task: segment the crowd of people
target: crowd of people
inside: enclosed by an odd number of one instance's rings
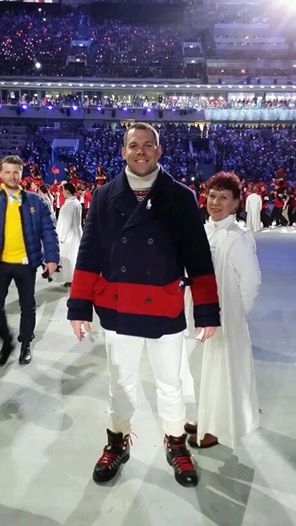
[[[62,15],[41,12],[16,14],[9,12],[1,16],[0,27],[0,75],[23,75],[38,76],[43,75],[59,77],[70,75],[89,77],[100,76],[123,77],[182,78],[185,67],[182,54],[182,40],[190,37],[182,24],[142,25],[124,23],[118,20],[96,22],[89,17],[85,23],[85,15],[74,11]],[[77,56],[79,60],[67,61],[68,56],[73,55],[72,41],[88,42],[87,46],[78,46]],[[85,37],[81,31],[82,21],[87,28]]]
[[[248,182],[253,181],[265,181],[269,187],[276,172],[280,165],[284,167],[287,179],[292,185],[296,179],[296,160],[295,151],[296,129],[294,125],[244,125],[216,124],[204,125],[164,123],[156,124],[162,138],[163,147],[162,164],[177,179],[185,178],[188,182],[192,179],[205,179],[215,171],[220,170],[228,171],[234,170],[240,177]],[[123,163],[120,150],[121,140],[127,126],[120,124],[108,124],[100,122],[92,128],[78,128],[72,130],[72,135],[80,139],[81,147],[77,153],[65,152],[61,154],[60,159],[67,168],[74,165],[81,179],[90,182],[95,181],[97,166],[101,166],[109,181],[122,169]],[[42,176],[46,178],[51,157],[51,149],[50,142],[46,141],[42,132],[36,130],[21,153],[26,160],[39,165]]]
[[[263,7],[249,6],[240,7],[235,19],[233,7],[211,4],[209,8],[198,2],[185,2],[183,18],[173,22],[157,21],[140,24],[133,20],[97,19],[89,13],[77,10],[71,10],[58,13],[47,11],[40,8],[33,13],[24,8],[23,12],[8,10],[2,14],[0,22],[0,75],[19,75],[64,77],[69,76],[87,77],[138,78],[194,78],[205,84],[207,80],[206,69],[201,61],[186,61],[184,43],[192,41],[200,43],[192,59],[209,56],[216,51],[212,32],[213,22],[220,23],[230,18],[232,22],[256,22],[260,17],[272,24],[274,19],[272,9],[263,16]],[[295,38],[288,35],[289,29],[287,26],[287,38]],[[191,53],[188,46],[188,60]]]
[[[239,175],[249,180],[263,180],[270,183],[275,172],[282,165],[285,169],[287,179],[295,182],[296,168],[295,143],[296,137],[296,130],[294,126],[270,125],[266,126],[260,125],[256,126],[257,127],[217,125],[209,129],[209,138],[217,169],[229,170],[233,170]]]
[[[11,98],[8,93],[5,99],[2,99],[1,104],[7,104],[30,105],[34,107],[63,108],[69,107],[73,109],[80,108],[114,108],[119,109],[134,108],[165,110],[185,110],[222,109],[275,109],[279,108],[286,109],[296,109],[296,97],[291,95],[279,97],[275,96],[268,98],[254,96],[250,97],[244,96],[231,95],[227,97],[223,96],[191,95],[177,94],[171,95],[123,94],[115,93],[111,95],[103,95],[99,92],[91,94],[82,94],[73,92],[66,95],[61,93],[48,94],[44,97],[41,97],[36,94],[23,94],[20,99]]]
[[[275,226],[292,226],[296,224],[296,185],[295,170],[286,163],[287,159],[275,155],[271,160],[268,172],[260,171],[245,171],[230,161],[222,164],[220,157],[216,157],[216,165],[211,165],[213,171],[233,171],[239,175],[241,182],[241,198],[237,213],[238,220],[247,222],[247,226],[254,231]],[[97,129],[89,132],[86,137],[85,149],[75,156],[68,158],[71,163],[66,172],[67,181],[75,186],[75,195],[81,204],[81,224],[84,224],[95,188],[103,185],[114,178],[125,167],[120,151],[120,145],[126,128],[122,127],[115,132],[110,128],[107,133],[102,134],[102,130]],[[201,161],[210,161],[211,155],[205,152],[199,152],[198,155],[192,154],[185,125],[177,126],[171,125],[161,130],[162,144],[162,154],[161,163],[164,169],[195,192],[199,203],[202,218],[204,223],[208,220],[207,203],[207,181],[201,177],[200,165]],[[45,185],[38,164],[28,161],[24,167],[24,176],[22,184],[26,189],[40,194],[48,201],[49,194],[52,211],[57,218],[64,203],[63,186],[66,180],[61,183],[55,180],[53,184]],[[259,203],[258,212],[254,219],[248,198],[255,193]],[[83,178],[79,166],[86,166],[96,174],[91,179]],[[207,132],[211,138],[209,144],[215,144],[215,133],[210,128]],[[249,152],[250,160],[255,156],[258,162],[259,156],[251,149]],[[221,138],[221,129],[217,129],[217,138]],[[96,156],[96,151],[102,151],[101,156]],[[43,195],[45,191],[45,186],[47,195]]]

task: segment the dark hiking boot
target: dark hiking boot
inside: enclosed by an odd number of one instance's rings
[[[166,451],[166,457],[169,464],[173,467],[175,474],[175,478],[177,482],[183,486],[188,487],[195,487],[198,483],[198,479],[196,467],[193,462],[190,453],[186,447],[185,443],[186,439],[186,434],[182,434],[184,435],[178,437],[170,436],[165,435]]]
[[[105,447],[101,456],[96,463],[93,473],[93,478],[96,483],[103,483],[109,481],[115,476],[121,464],[126,463],[130,457],[130,442],[129,444],[130,435],[123,436],[123,433],[113,433],[111,430],[107,429],[108,443]]]

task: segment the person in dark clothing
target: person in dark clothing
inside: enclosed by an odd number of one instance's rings
[[[36,194],[22,190],[19,184],[22,178],[23,162],[19,156],[6,156],[0,164],[0,175],[2,182],[0,193],[0,337],[3,342],[0,354],[0,365],[4,366],[15,346],[13,335],[8,325],[5,310],[5,300],[12,280],[14,279],[18,292],[21,313],[18,340],[21,344],[19,363],[24,365],[30,363],[32,356],[30,345],[33,338],[36,319],[35,288],[36,271],[39,265],[44,264],[44,271],[48,277],[55,271],[59,262],[59,248],[57,236],[49,208],[42,198]]]

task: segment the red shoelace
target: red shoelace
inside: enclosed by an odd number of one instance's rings
[[[176,465],[179,469],[181,471],[187,471],[194,470],[194,466],[190,456],[189,451],[188,454],[181,454],[172,457],[172,463]],[[181,449],[179,444],[170,444],[168,449],[176,450]]]

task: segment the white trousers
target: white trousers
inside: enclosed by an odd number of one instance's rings
[[[158,339],[121,335],[113,331],[105,330],[109,376],[110,374],[109,384],[111,427],[113,432],[121,432],[125,435],[131,432],[131,419],[135,411],[137,395],[138,372],[141,356],[145,346],[148,353],[156,385],[158,413],[162,420],[164,433],[168,435],[179,436],[184,433],[185,411],[181,387],[180,374],[182,355],[183,331],[177,334],[165,335]]]

